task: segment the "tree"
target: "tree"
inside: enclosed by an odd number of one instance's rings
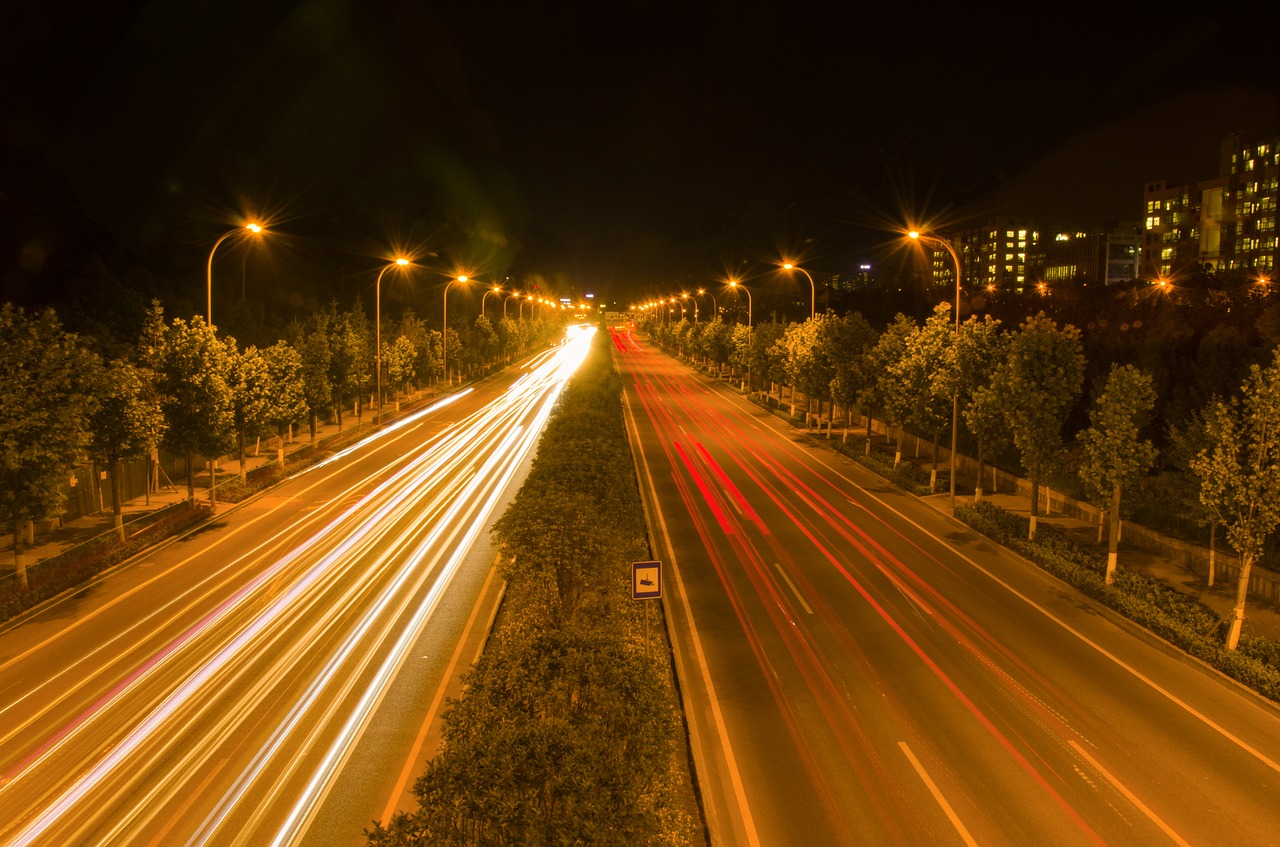
[[[1208,444],[1192,462],[1192,469],[1201,480],[1201,500],[1225,527],[1228,541],[1241,558],[1235,602],[1225,645],[1228,650],[1236,650],[1242,626],[1251,567],[1261,553],[1267,537],[1280,525],[1280,348],[1276,349],[1270,366],[1253,365],[1238,397],[1212,402],[1205,415],[1205,427]]]
[[[158,443],[164,428],[164,421],[160,406],[149,387],[150,374],[126,360],[118,360],[109,364],[103,372],[97,409],[90,415],[89,424],[92,433],[89,448],[92,459],[108,467],[111,481],[114,526],[119,540],[124,540],[120,475],[121,458],[147,450]]]
[[[839,320],[833,341],[839,353],[834,362],[834,373],[829,386],[833,404],[838,404],[844,408],[844,429],[841,442],[847,442],[853,407],[860,403],[860,398],[875,379],[868,369],[869,351],[876,344],[877,336],[870,324],[858,312],[850,312]]]
[[[301,420],[307,413],[308,407],[304,384],[303,361],[297,350],[282,341],[260,351],[267,370],[268,394],[268,403],[265,414],[266,421],[275,428],[278,437],[277,460],[283,468],[286,429]]]
[[[416,377],[415,364],[417,353],[412,342],[403,335],[398,335],[394,340],[383,344],[382,361],[385,372],[386,386],[392,393],[393,398],[398,400],[401,390]]]
[[[1113,365],[1109,376],[1090,413],[1091,425],[1080,434],[1079,440],[1084,450],[1084,459],[1078,471],[1081,478],[1093,491],[1098,502],[1110,500],[1109,550],[1104,582],[1111,584],[1114,580],[1120,531],[1120,510],[1122,490],[1144,475],[1154,461],[1156,451],[1150,440],[1140,440],[1140,433],[1150,417],[1156,399],[1150,376],[1131,365]]]
[[[904,395],[902,399],[906,405],[906,421],[919,431],[932,434],[930,490],[936,488],[937,466],[937,449],[939,433],[949,420],[952,409],[952,389],[955,384],[940,378],[946,367],[948,352],[953,340],[950,304],[944,302],[937,305],[922,325],[914,328],[907,338],[903,355],[889,367],[894,371],[893,380]]]
[[[25,523],[54,516],[61,502],[61,489],[75,464],[82,458],[90,437],[89,418],[98,404],[96,390],[101,364],[97,356],[84,347],[77,336],[64,331],[55,313],[50,308],[28,316],[22,309],[7,303],[0,307],[0,373],[4,373],[3,400],[0,404],[0,511],[13,530],[15,568],[22,587],[28,586],[20,531]]]
[[[1041,312],[1026,320],[1012,337],[1003,371],[1005,408],[1014,443],[1031,480],[1031,515],[1028,538],[1034,540],[1039,509],[1040,483],[1051,464],[1061,453],[1061,430],[1065,416],[1079,395],[1083,378],[1085,361],[1079,331],[1071,324],[1059,329],[1054,321]]]
[[[784,324],[771,320],[763,323],[756,323],[752,328],[753,341],[748,364],[754,378],[768,393],[772,393],[774,383],[778,383],[783,376],[778,363],[770,354],[770,349],[785,332]]]
[[[741,387],[750,393],[751,388],[747,384],[747,379],[750,369],[752,346],[752,330],[749,326],[739,324],[734,326],[731,336],[731,352],[729,361],[732,368],[737,371],[741,380]]]
[[[331,354],[328,328],[329,312],[319,311],[312,314],[307,324],[305,332],[296,343],[296,349],[301,360],[301,387],[309,421],[311,441],[314,447],[317,435],[317,419],[321,411],[332,408],[334,392],[329,376],[331,369]]]
[[[217,457],[231,447],[233,430],[232,395],[228,380],[231,364],[226,348],[216,337],[213,330],[198,315],[188,323],[176,317],[164,334],[157,369],[157,388],[161,396],[161,407],[166,423],[163,444],[174,454],[183,456],[185,460],[189,499],[194,500],[194,456],[198,454],[208,458],[212,474]],[[210,477],[210,504],[215,504],[214,479]]]
[[[989,315],[979,319],[975,314],[961,324],[952,345],[947,348],[946,358],[934,390],[945,396],[955,396],[966,426],[978,441],[977,472],[974,500],[981,500],[982,494],[984,448],[987,444],[1007,438],[1007,429],[998,406],[993,405],[994,394],[988,392],[981,401],[985,407],[973,412],[979,393],[992,384],[993,377],[1005,356],[1008,336],[1000,330],[1001,322]]]
[[[894,464],[895,469],[901,460],[903,437],[903,427],[910,415],[914,400],[910,386],[903,382],[903,373],[898,364],[906,357],[910,337],[916,331],[917,325],[914,320],[899,312],[880,336],[868,356],[868,366],[875,377],[875,382],[864,394],[864,404],[871,408],[882,408],[887,425],[894,426],[897,430]],[[868,445],[871,436],[868,431]]]
[[[238,353],[234,339],[228,338],[224,342],[229,363],[228,376],[228,385],[231,390],[233,424],[238,448],[240,479],[246,479],[245,455],[246,451],[246,441],[249,436],[257,437],[267,425],[271,400],[272,385],[268,366],[257,347],[251,345]]]
[[[975,501],[981,500],[983,492],[984,463],[986,450],[990,445],[1006,443],[1011,440],[1012,434],[1005,411],[1007,404],[1002,397],[1002,388],[1005,384],[998,368],[989,384],[978,386],[972,394],[969,402],[961,413],[967,428],[978,441],[977,480],[975,490]]]

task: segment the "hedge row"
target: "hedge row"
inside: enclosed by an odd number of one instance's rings
[[[445,711],[442,746],[414,787],[420,807],[366,833],[370,845],[688,845],[704,839],[689,779],[680,718],[658,604],[651,605],[647,644],[644,603],[630,600],[630,564],[650,557],[644,517],[622,416],[620,381],[612,366],[606,338],[601,334],[584,364],[568,384],[546,428],[526,482],[493,531],[504,552],[501,573],[508,583],[504,604],[481,659],[466,677],[466,691]]]
[[[955,508],[956,517],[1003,546],[1012,549],[1089,596],[1126,616],[1179,648],[1273,700],[1280,701],[1280,641],[1244,636],[1237,651],[1227,651],[1223,646],[1227,621],[1215,611],[1145,575],[1117,568],[1112,586],[1104,582],[1106,555],[1082,546],[1051,526],[1038,525],[1035,542],[1027,540],[1030,519],[1010,513],[984,500],[973,505],[960,505]]]

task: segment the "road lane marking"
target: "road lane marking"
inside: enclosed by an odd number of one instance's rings
[[[657,492],[649,466],[642,449],[632,455],[638,456],[653,501],[657,519],[670,561],[671,570],[674,575],[676,588],[690,633],[703,682],[706,688],[715,726],[725,758],[732,786],[749,844],[755,847],[760,847],[760,843],[726,727],[722,711],[716,694],[699,635],[692,614],[676,559],[664,516],[658,504]],[[639,433],[629,399],[624,392],[623,397],[627,419],[635,439],[632,444],[639,445]],[[675,631],[672,627],[673,639]]]
[[[496,562],[491,567],[475,604],[472,609],[447,667],[431,703],[422,725],[411,749],[388,803],[380,819],[382,823],[387,824],[396,810],[400,798],[413,774],[430,728],[433,723],[468,637],[481,608],[497,569]]]
[[[905,741],[900,741],[899,746],[913,767],[942,809],[966,845],[970,847],[977,847],[977,844],[952,807],[931,778]]]
[[[793,582],[783,569],[779,562],[775,562],[774,565],[780,575],[790,588],[792,592],[808,614],[812,615],[813,611],[809,605],[804,599]]]
[[[1177,844],[1183,847],[1189,847],[1188,843],[1182,838],[1115,777],[1088,754],[1082,746],[1075,739],[1070,739],[1067,743],[1099,773],[1104,777],[1123,795]]]
[[[771,432],[783,442],[842,479],[876,503],[925,535],[1058,626],[1164,698],[1274,771],[1280,773],[1279,763],[1176,695],[1039,604],[953,545],[909,517],[873,491],[858,483],[818,455],[816,447],[807,448],[784,437],[782,433],[757,425],[761,431]],[[1086,599],[1083,592],[1031,563],[1032,571]],[[990,541],[987,537],[968,526],[961,524],[978,539]],[[1029,561],[1021,555],[1002,547],[1002,551],[1025,561]],[[870,510],[865,504],[855,504],[870,514]],[[903,538],[907,538],[906,533],[896,533]]]

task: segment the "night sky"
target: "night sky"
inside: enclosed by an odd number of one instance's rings
[[[1142,185],[1149,180],[1188,181],[1216,176],[1219,141],[1235,129],[1280,133],[1275,12],[1176,13],[1170,5],[1123,13],[1095,5],[1048,14],[1032,3],[975,18],[907,10],[908,4],[613,3],[185,2],[71,4],[8,3],[0,29],[0,115],[0,300],[56,303],[92,251],[118,275],[137,265],[203,304],[205,261],[216,238],[248,216],[267,218],[273,235],[251,251],[230,248],[217,267],[281,309],[366,289],[390,249],[408,250],[442,275],[457,265],[484,279],[542,277],[564,288],[622,300],[764,268],[782,252],[797,256],[816,272],[848,272],[856,261],[886,262],[896,226],[911,216],[957,225],[997,214],[1024,214],[1048,224],[1080,225],[1138,219]]]

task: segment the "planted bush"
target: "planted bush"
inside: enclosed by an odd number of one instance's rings
[[[1223,618],[1213,610],[1147,576],[1120,569],[1112,586],[1104,582],[1105,560],[1101,554],[1081,546],[1051,526],[1039,526],[1035,542],[1027,540],[1028,521],[986,501],[956,506],[955,516],[991,539],[1017,552],[1059,578],[1153,632],[1178,647],[1273,700],[1280,701],[1280,644],[1270,639],[1244,638],[1237,653],[1223,647]]]
[[[500,572],[508,583],[503,606],[480,662],[466,675],[467,691],[445,711],[442,746],[414,787],[420,807],[368,832],[369,844],[378,846],[427,845],[692,844],[701,832],[691,785],[685,780],[679,716],[667,650],[649,650],[644,637],[643,604],[630,600],[629,563],[649,558],[645,522],[622,416],[621,389],[602,333],[592,353],[566,387],[546,427],[526,482],[493,530],[504,551]]]

